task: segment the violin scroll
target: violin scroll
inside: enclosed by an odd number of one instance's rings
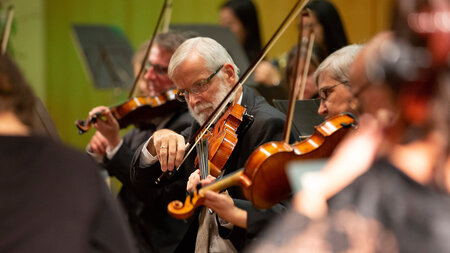
[[[179,219],[185,219],[193,215],[196,208],[204,204],[204,193],[209,190],[216,192],[223,190],[235,185],[241,185],[245,189],[251,187],[252,183],[249,176],[245,174],[243,168],[233,173],[206,186],[198,188],[191,193],[189,195],[186,199],[184,204],[178,200],[173,201],[168,204],[168,213],[173,217]]]
[[[177,200],[173,201],[168,204],[168,213],[173,217],[179,219],[186,219],[190,217],[194,214],[195,209],[199,206],[203,204],[204,200],[204,198],[200,196],[199,192],[195,191],[189,195],[186,199],[184,203],[184,205],[181,201]]]
[[[75,123],[76,126],[79,131],[79,133],[80,135],[85,133],[86,132],[90,129],[92,124],[96,123],[99,116],[100,117],[102,114],[102,112],[98,112],[91,117],[85,120],[76,120]]]

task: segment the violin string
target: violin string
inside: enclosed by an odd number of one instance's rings
[[[208,168],[207,170],[208,162],[208,144],[207,140],[203,139],[204,140],[199,141],[197,145],[196,146],[198,157],[198,163],[200,171],[200,175],[201,179],[205,179],[207,177],[208,173]]]
[[[203,152],[202,157],[203,155],[203,166],[204,178],[205,180],[209,173],[208,172],[208,142],[205,138],[205,140],[202,140],[201,143]]]

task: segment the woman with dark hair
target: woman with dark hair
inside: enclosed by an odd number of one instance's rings
[[[220,8],[219,16],[220,18],[220,25],[227,27],[233,32],[241,45],[243,46],[249,61],[252,61],[258,54],[261,50],[261,42],[260,31],[258,21],[258,17],[256,9],[253,3],[248,0],[228,0]]]
[[[304,17],[303,22],[303,32],[306,28],[310,28],[314,31],[315,37],[315,43],[323,47],[327,54],[328,55],[341,48],[349,44],[348,43],[347,37],[341,20],[338,12],[334,5],[328,1],[324,0],[316,0],[312,1],[306,5],[306,9],[311,10],[310,15]]]

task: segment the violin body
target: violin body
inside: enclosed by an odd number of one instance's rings
[[[291,190],[285,169],[289,162],[308,159],[315,159],[326,158],[330,156],[337,145],[344,137],[348,132],[352,130],[357,120],[347,114],[342,114],[331,118],[315,128],[313,135],[302,141],[290,145],[284,142],[270,142],[262,145],[251,154],[245,165],[245,175],[250,178],[252,183],[249,187],[243,188],[244,195],[255,207],[263,209],[271,206],[287,198],[291,192]]]
[[[247,119],[246,108],[238,104],[234,104],[229,107],[215,125],[212,131],[207,135],[208,143],[208,155],[210,174],[216,177],[220,174],[222,170],[232,153],[238,141],[238,131],[241,123]],[[196,168],[198,164],[198,157],[195,162]]]
[[[180,106],[182,104],[176,98],[177,90],[169,90],[159,95],[152,97],[140,96],[132,98],[122,104],[110,108],[112,115],[116,118],[119,123],[120,128],[124,128],[132,124],[137,124],[140,122],[144,122],[149,119],[170,113]],[[91,127],[92,123],[95,123],[97,119],[101,116],[101,112],[93,117],[89,118],[86,120],[77,120],[75,122],[80,134],[87,132]]]
[[[184,219],[193,214],[195,208],[201,205],[204,200],[204,191],[209,190],[218,192],[234,185],[240,185],[246,198],[256,207],[262,209],[270,207],[279,202],[288,198],[291,190],[285,169],[288,162],[309,159],[316,159],[329,157],[339,142],[343,139],[345,135],[355,127],[356,123],[356,119],[349,114],[340,114],[329,119],[320,125],[315,127],[313,135],[307,139],[290,145],[284,142],[269,142],[262,145],[250,155],[243,169],[195,191],[186,199],[184,204],[179,201],[172,201],[168,206],[168,210],[169,214],[176,218]]]

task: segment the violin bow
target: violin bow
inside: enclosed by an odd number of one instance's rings
[[[289,143],[290,135],[292,127],[292,122],[295,109],[296,99],[303,99],[307,76],[309,68],[312,52],[315,36],[313,32],[310,28],[307,31],[307,40],[308,48],[304,59],[302,79],[300,80],[297,75],[301,66],[300,62],[303,57],[301,57],[303,45],[302,37],[303,30],[302,26],[303,22],[303,14],[300,19],[299,31],[295,64],[293,74],[295,78],[294,80],[294,84],[291,90],[289,101],[288,110],[286,114],[286,119],[283,134],[285,143]],[[297,93],[300,86],[300,96],[297,98]],[[307,9],[306,15],[310,15],[310,11]]]
[[[163,18],[161,26],[161,32],[164,33],[168,32],[172,14],[172,0],[167,0],[164,5],[165,7]]]
[[[165,0],[159,16],[156,25],[149,43],[146,50],[144,59],[143,59],[139,72],[136,76],[134,80],[133,85],[128,96],[129,100],[133,95],[138,82],[143,74],[147,60],[149,56],[152,47],[154,43],[154,40],[159,29],[162,25],[163,21],[164,16],[165,17],[163,30],[167,30],[168,28],[168,24],[170,21],[171,8],[172,4],[172,0]],[[168,14],[170,15],[165,15]]]
[[[6,21],[1,41],[1,54],[4,55],[6,54],[6,51],[10,33],[11,29],[14,12],[14,8],[12,5],[8,7]]]
[[[297,0],[293,7],[280,25],[261,51],[258,56],[254,59],[250,65],[232,88],[218,106],[208,118],[205,122],[195,133],[186,144],[186,150],[188,150],[179,166],[172,171],[163,172],[160,177],[155,181],[155,184],[158,184],[165,175],[169,177],[179,170],[181,166],[190,154],[194,148],[197,143],[206,132],[217,120],[228,104],[234,97],[234,96],[250,76],[262,60],[267,54],[273,46],[279,39],[289,26],[304,8],[309,1],[310,0],[304,0],[301,5],[301,0]]]

